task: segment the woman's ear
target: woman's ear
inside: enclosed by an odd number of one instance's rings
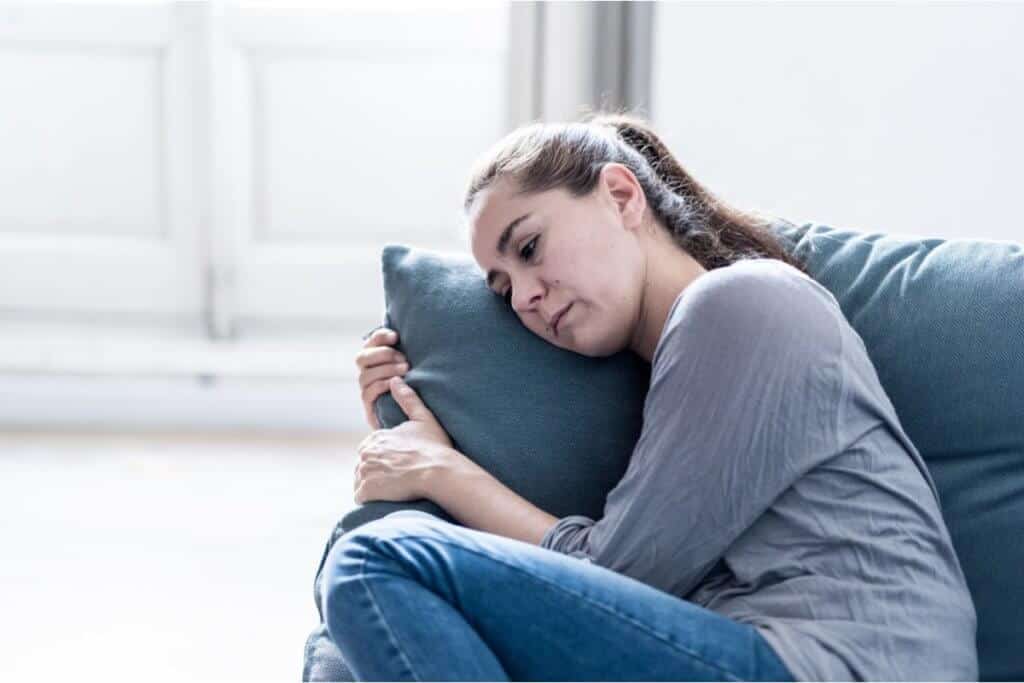
[[[642,223],[642,219],[646,205],[646,197],[641,186],[632,171],[624,165],[616,162],[606,163],[601,171],[600,180],[623,220],[624,226],[630,229],[639,228]]]

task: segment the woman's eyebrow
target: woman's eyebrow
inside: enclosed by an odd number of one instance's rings
[[[501,256],[505,255],[509,243],[513,237],[516,229],[521,223],[532,214],[526,213],[511,221],[501,234],[496,245],[496,251]],[[486,283],[489,288],[493,288],[493,281],[501,271],[492,269],[487,272]]]

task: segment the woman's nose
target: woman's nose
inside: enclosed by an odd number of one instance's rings
[[[513,287],[512,296],[512,305],[514,310],[520,313],[524,313],[535,307],[537,302],[543,297],[543,290],[541,284],[536,280],[532,281],[523,281]]]

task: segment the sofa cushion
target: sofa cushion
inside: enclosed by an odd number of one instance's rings
[[[980,677],[984,680],[1024,680],[1024,567],[1024,245],[1011,242],[931,239],[843,230],[814,224],[780,226],[778,232],[805,262],[810,275],[833,293],[847,319],[860,335],[905,430],[925,460],[939,490],[941,507],[977,610]]]

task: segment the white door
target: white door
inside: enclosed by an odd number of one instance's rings
[[[506,51],[509,9],[505,4],[422,9],[407,4],[388,10],[384,4],[368,4],[364,7],[301,9],[232,5],[217,13],[212,72],[213,84],[216,244],[217,334],[242,337],[270,330],[305,328],[363,332],[380,322],[384,304],[380,281],[380,249],[395,241],[443,249],[461,249],[461,197],[472,161],[504,132],[507,120]]]
[[[288,4],[205,2],[114,4],[26,2],[0,5],[0,424],[195,424],[363,426],[352,359],[368,329],[380,323],[384,307],[380,268],[380,248],[393,241],[431,248],[462,250],[461,194],[473,160],[517,121],[509,104],[509,3],[445,5],[344,3],[299,7]]]
[[[0,302],[4,314],[158,320],[199,330],[205,313],[213,337],[234,337],[263,330],[354,329],[375,325],[383,309],[378,252],[389,241],[459,249],[460,197],[472,160],[504,132],[507,122],[507,4],[443,7],[344,5],[308,9],[255,4],[199,2],[111,6],[26,4],[0,8]]]
[[[102,6],[27,4],[0,6],[0,313],[8,318],[75,320],[98,317],[113,321],[147,321],[170,325],[197,326],[202,309],[201,264],[193,153],[196,145],[191,82],[196,68],[192,8],[168,5]]]

